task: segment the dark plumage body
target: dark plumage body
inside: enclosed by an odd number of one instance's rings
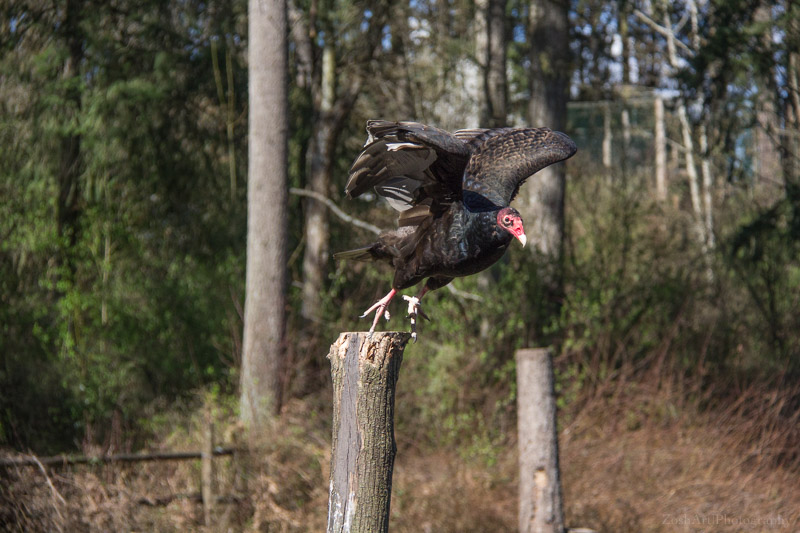
[[[574,143],[564,134],[544,128],[511,128],[464,130],[453,133],[416,123],[377,121],[369,121],[367,127],[369,137],[364,149],[352,166],[346,192],[349,197],[356,197],[372,188],[401,212],[397,229],[383,232],[375,243],[363,248],[335,254],[336,259],[378,260],[390,263],[396,269],[391,292],[366,312],[377,309],[373,329],[396,292],[428,279],[418,298],[414,298],[408,312],[414,316],[420,298],[428,291],[442,287],[456,277],[472,275],[489,267],[503,255],[515,236],[524,246],[526,239],[519,213],[509,206],[525,179],[542,168],[571,156],[576,150]]]
[[[365,248],[336,254],[338,259],[377,260],[388,262],[396,269],[392,287],[401,290],[414,286],[425,278],[437,278],[438,289],[455,277],[472,275],[494,264],[505,252],[513,237],[510,233],[499,228],[496,222],[497,211],[490,211],[473,213],[465,209],[450,208],[432,221],[429,227],[406,226],[383,232],[375,243]]]

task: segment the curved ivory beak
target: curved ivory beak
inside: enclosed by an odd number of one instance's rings
[[[516,238],[519,240],[523,247],[525,247],[527,240],[521,218],[517,218],[514,223],[510,231],[514,236]]]

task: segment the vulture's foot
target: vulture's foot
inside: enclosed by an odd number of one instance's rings
[[[417,339],[416,325],[418,317],[422,317],[429,321],[430,319],[422,310],[419,297],[414,297],[403,295],[404,300],[408,301],[408,314],[407,318],[409,318],[411,323],[411,332],[412,338],[416,343]]]
[[[388,322],[390,318],[390,314],[387,308],[390,302],[396,293],[394,287],[389,293],[374,304],[361,315],[360,318],[364,318],[372,312],[375,311],[375,317],[369,332],[369,336],[373,333],[382,314]]]

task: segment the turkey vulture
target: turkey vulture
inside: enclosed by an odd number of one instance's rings
[[[408,302],[414,339],[416,315],[424,316],[419,303],[426,292],[446,286],[454,277],[471,275],[488,268],[502,256],[514,237],[525,247],[526,237],[519,212],[509,205],[526,179],[546,166],[567,159],[576,152],[576,146],[567,135],[544,128],[508,128],[459,130],[453,133],[419,123],[370,120],[367,124],[368,138],[363,150],[353,163],[345,190],[347,197],[354,198],[373,189],[400,212],[397,229],[381,232],[376,242],[364,247],[334,254],[335,259],[362,260],[381,260],[392,264],[395,270],[391,291],[368,309],[361,317],[375,311],[371,334],[383,314],[389,320],[388,305],[397,292],[428,278],[417,297],[403,296]]]

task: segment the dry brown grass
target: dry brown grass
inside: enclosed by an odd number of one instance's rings
[[[561,458],[566,518],[570,527],[587,527],[606,532],[745,531],[800,531],[800,487],[797,457],[787,452],[797,449],[797,425],[785,401],[792,395],[746,390],[727,407],[703,413],[684,403],[678,388],[630,383],[613,391],[597,391],[593,397],[583,398],[562,416]],[[0,476],[0,521],[8,531],[202,531],[202,509],[198,502],[182,499],[158,508],[140,504],[141,498],[199,491],[199,466],[196,462],[144,463],[134,467],[96,466],[49,470],[47,480],[38,467],[13,469]],[[392,532],[499,532],[516,530],[516,444],[512,437],[500,451],[492,467],[481,461],[464,459],[456,450],[415,448],[401,439],[395,466],[392,508]],[[241,502],[218,505],[214,531],[324,531],[326,522],[329,442],[328,425],[311,403],[296,401],[288,405],[281,420],[258,442],[243,468],[248,488]],[[199,432],[192,422],[179,438],[164,438],[170,448],[194,449]],[[220,493],[233,493],[233,466],[227,458],[219,460]]]
[[[570,524],[590,526],[601,531],[768,531],[771,520],[779,530],[796,531],[800,523],[800,494],[797,473],[762,462],[743,453],[740,440],[727,428],[717,426],[710,420],[703,424],[687,427],[681,424],[616,431],[611,428],[596,428],[581,435],[567,435],[562,440],[565,499]]]

